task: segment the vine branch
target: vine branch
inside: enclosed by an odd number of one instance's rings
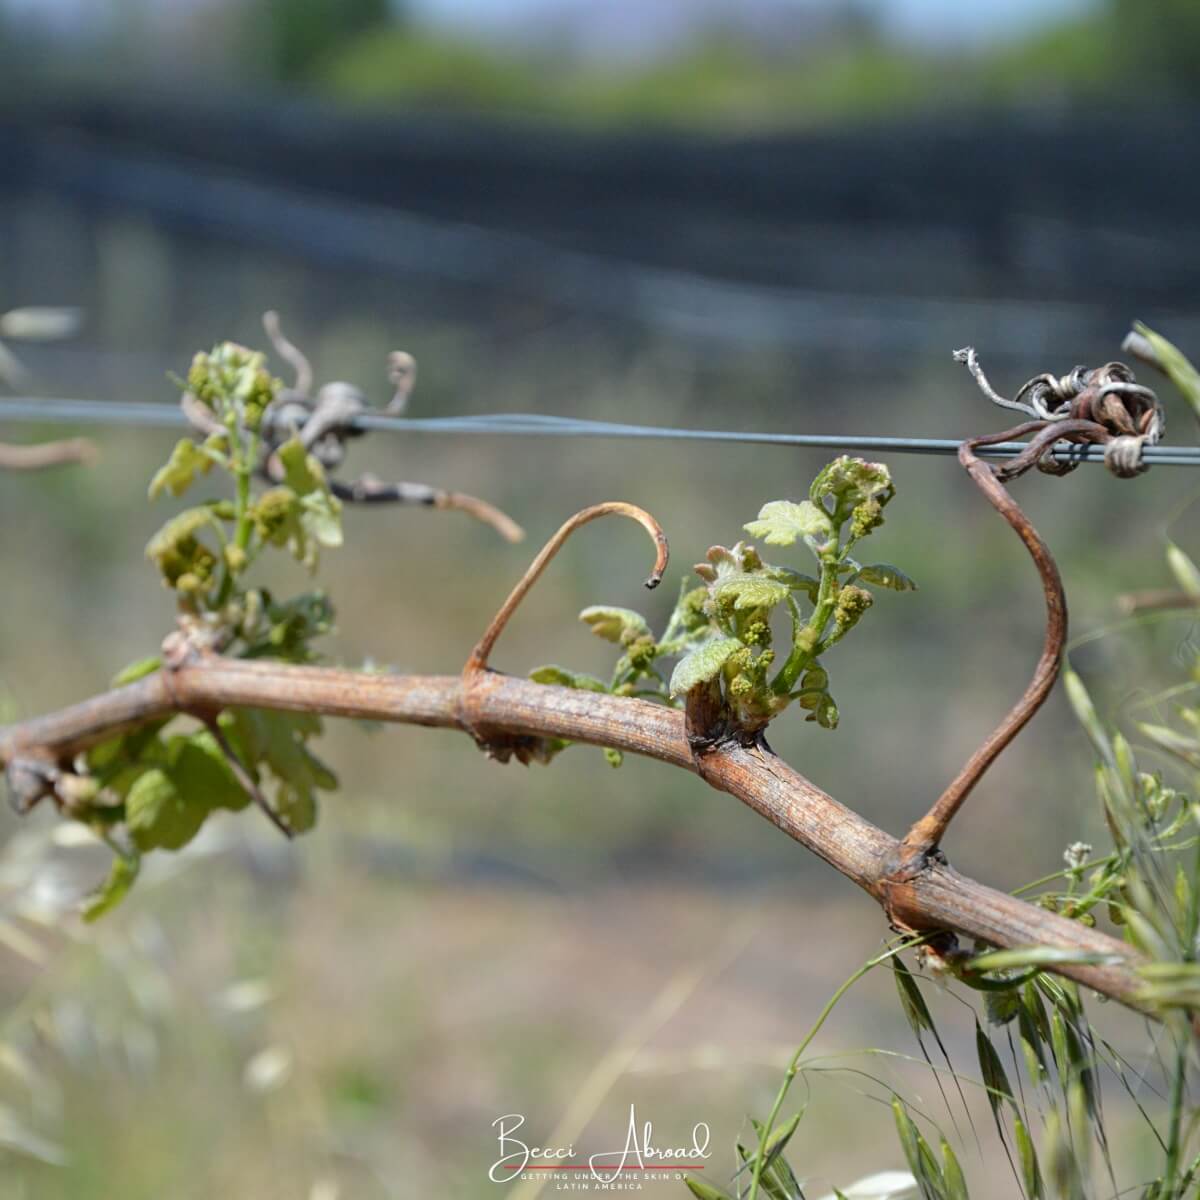
[[[468,679],[452,676],[396,676],[198,655],[172,671],[158,673],[51,714],[0,729],[0,759],[8,768],[31,759],[42,764],[68,763],[76,754],[110,737],[174,712],[211,710],[237,706],[369,719],[473,732],[462,716],[514,737],[560,737],[638,754],[699,774],[700,768],[686,733],[684,713],[651,702],[538,684],[486,670]],[[728,742],[703,755],[703,778],[713,787],[736,798],[845,875],[884,907],[890,919],[908,929],[938,931],[1004,948],[1045,945],[1106,959],[1103,963],[1059,963],[1054,970],[1130,1007],[1139,1008],[1138,954],[1126,943],[965,877],[934,857],[901,879],[892,874],[902,843],[822,790],[763,746]]]
[[[96,461],[98,453],[93,443],[85,438],[70,439],[24,445],[0,442],[0,469],[19,470],[38,470],[57,466],[75,464],[90,465]]]

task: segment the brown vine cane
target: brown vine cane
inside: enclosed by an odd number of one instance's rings
[[[1135,383],[1131,370],[1118,362],[1087,372],[1081,367],[1060,378],[1044,374],[1028,382],[1006,406],[1038,413],[1041,418],[1004,431],[967,440],[959,449],[958,459],[989,502],[1021,538],[1040,576],[1046,605],[1046,626],[1042,649],[1032,677],[1022,696],[962,767],[928,812],[915,823],[903,839],[896,877],[911,877],[937,849],[952,819],[993,762],[1040,709],[1059,675],[1068,622],[1066,599],[1056,559],[1004,484],[1036,467],[1051,474],[1066,474],[1078,464],[1054,460],[1052,450],[1059,442],[1105,446],[1105,463],[1113,474],[1126,479],[1144,471],[1140,448],[1161,438],[1164,420],[1154,392]],[[1007,464],[992,466],[977,457],[976,449],[1031,435],[1029,446]],[[995,397],[974,360],[973,351],[960,352],[985,393]],[[1057,404],[1047,405],[1047,397],[1056,398]]]

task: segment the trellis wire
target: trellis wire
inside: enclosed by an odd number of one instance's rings
[[[455,435],[459,434],[613,438],[620,439],[683,440],[726,443],[759,444],[854,451],[940,455],[956,455],[960,439],[735,431],[654,426],[526,413],[490,414],[419,418],[365,412],[352,419],[351,426],[357,430]],[[182,412],[176,405],[141,402],[11,397],[0,398],[0,420],[161,428],[174,428],[187,425]],[[1144,448],[1146,464],[1200,466],[1200,447],[1157,445]],[[1103,463],[1103,446],[1058,446],[1053,455],[1061,461]],[[1014,457],[1026,448],[1024,443],[1008,442],[980,449],[979,455],[1003,459]]]

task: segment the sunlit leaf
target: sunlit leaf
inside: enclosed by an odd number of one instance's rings
[[[713,597],[719,601],[728,598],[733,598],[735,610],[743,610],[760,607],[769,608],[782,602],[788,597],[790,590],[788,584],[761,574],[741,574],[725,577],[713,586]]]
[[[812,538],[821,543],[827,542],[833,535],[833,526],[828,514],[811,501],[797,503],[789,501],[771,501],[762,507],[757,520],[747,523],[744,527],[751,535],[773,545],[786,546],[794,544],[799,538]]]
[[[894,489],[886,464],[870,462],[861,458],[843,455],[833,460],[818,474],[810,488],[810,497],[814,504],[831,495],[840,509],[847,511],[867,500],[889,498]]]
[[[670,695],[675,696],[684,694],[698,685],[715,679],[730,656],[742,649],[742,644],[737,638],[720,638],[702,644],[692,651],[675,666],[670,683]]]

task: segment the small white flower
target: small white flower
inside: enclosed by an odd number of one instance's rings
[[[861,1179],[840,1190],[843,1196],[850,1200],[907,1200],[918,1195],[917,1181],[910,1172],[893,1170],[879,1172]],[[836,1200],[834,1193],[829,1193],[819,1200]]]
[[[268,983],[261,979],[247,979],[232,983],[214,996],[213,1003],[216,1008],[229,1013],[244,1013],[253,1011],[263,1007],[273,998],[273,991]]]
[[[1078,870],[1088,861],[1094,849],[1090,844],[1080,841],[1076,841],[1069,845],[1064,852],[1063,857],[1068,868],[1072,870]]]
[[[292,1054],[287,1048],[280,1046],[270,1046],[258,1052],[246,1063],[243,1073],[243,1083],[248,1090],[263,1093],[273,1090],[283,1085],[290,1076],[292,1068]]]

